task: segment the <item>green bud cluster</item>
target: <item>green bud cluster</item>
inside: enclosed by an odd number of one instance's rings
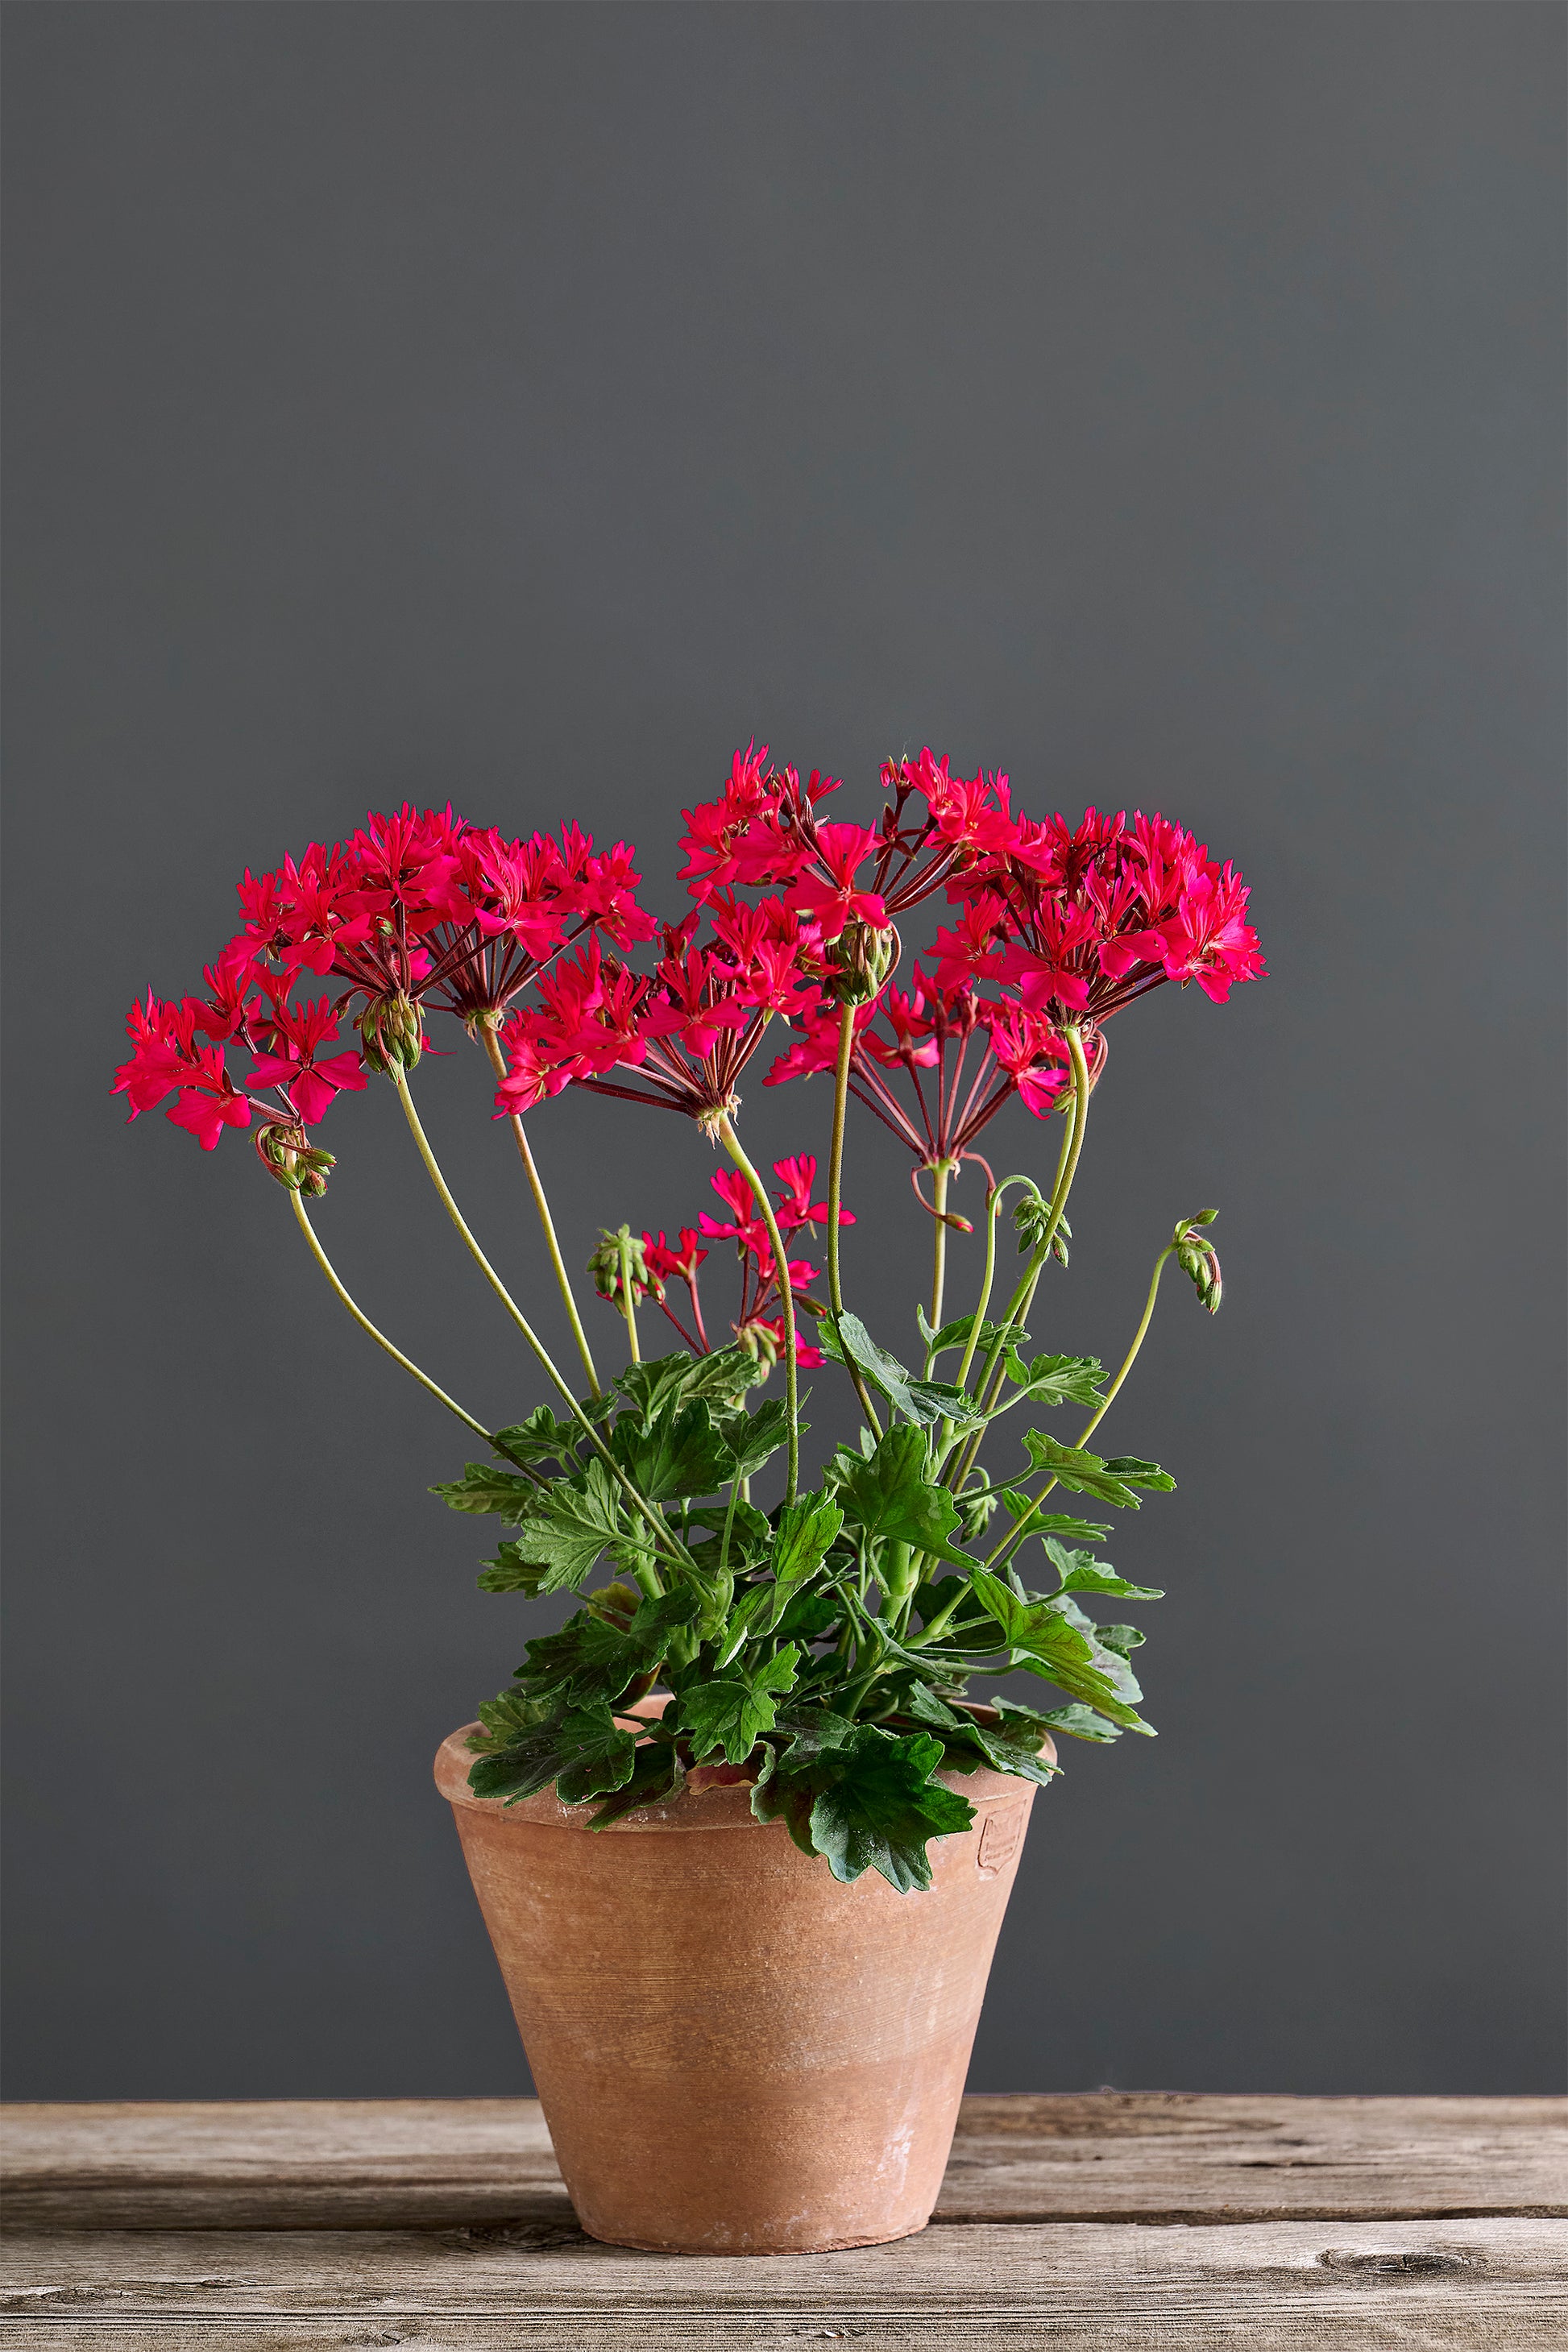
[[[308,1145],[303,1128],[293,1121],[264,1120],[256,1139],[256,1148],[264,1166],[274,1178],[288,1189],[311,1198],[321,1198],[326,1191],[327,1171],[335,1166],[335,1155]]]
[[[830,1000],[841,1005],[859,1005],[872,1001],[897,964],[900,945],[896,929],[891,927],[879,929],[856,920],[847,924],[838,939],[827,944],[824,951],[827,970],[824,991]]]
[[[1023,1196],[1014,1208],[1013,1216],[1018,1237],[1017,1248],[1020,1255],[1031,1255],[1038,1247],[1049,1218],[1049,1203],[1040,1193],[1035,1192]],[[1065,1213],[1058,1215],[1049,1248],[1049,1256],[1065,1268],[1069,1263],[1068,1244],[1071,1237],[1071,1229]]]
[[[1223,1278],[1217,1255],[1202,1229],[1215,1220],[1218,1211],[1205,1208],[1192,1218],[1179,1221],[1172,1238],[1178,1264],[1194,1284],[1200,1302],[1211,1315],[1217,1313],[1223,1297]]]
[[[647,1265],[644,1240],[625,1224],[616,1232],[601,1228],[601,1238],[585,1265],[599,1297],[621,1304],[623,1276],[629,1276],[634,1296],[649,1296],[661,1302],[664,1297],[664,1284]]]
[[[418,1065],[423,1048],[423,1028],[419,1009],[407,996],[400,993],[371,999],[355,1020],[362,1039],[365,1064],[369,1069],[386,1076],[395,1066],[409,1073]]]

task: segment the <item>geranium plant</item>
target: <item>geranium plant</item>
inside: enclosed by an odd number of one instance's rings
[[[135,1115],[160,1103],[209,1150],[227,1127],[248,1129],[323,1274],[358,1324],[482,1442],[486,1454],[435,1492],[508,1530],[479,1580],[496,1594],[574,1592],[582,1604],[559,1632],[531,1640],[507,1690],[480,1706],[470,1787],[510,1803],[551,1787],[600,1825],[713,1780],[750,1784],[752,1807],[848,1882],[870,1867],[901,1891],[929,1883],[928,1841],[966,1827],[973,1809],[951,1781],[983,1766],[1046,1782],[1053,1734],[1100,1742],[1149,1730],[1130,1658],[1143,1634],[1093,1608],[1160,1599],[1097,1556],[1108,1518],[1174,1483],[1155,1463],[1090,1448],[1143,1343],[1164,1268],[1173,1258],[1211,1313],[1222,1295],[1207,1208],[1179,1219],[1157,1255],[1143,1312],[1121,1365],[1029,1349],[1042,1276],[1068,1258],[1068,1212],[1113,1013],[1158,985],[1193,983],[1214,1003],[1264,971],[1239,877],[1165,817],[1088,813],[1076,827],[1014,814],[1005,776],[956,777],[929,753],[885,766],[880,817],[868,825],[818,814],[838,784],[746,750],[717,799],[685,813],[689,915],[660,925],[640,907],[631,849],[599,850],[574,827],[515,842],[439,810],[373,816],[350,840],[238,886],[244,922],[190,997],[134,1006],[119,1084]],[[308,1213],[335,1161],[313,1139],[326,1111],[375,1074],[392,1083],[436,1192],[555,1392],[518,1423],[489,1431],[369,1321],[330,1265]],[[726,1158],[693,1227],[604,1232],[588,1264],[629,1360],[601,1375],[530,1142],[531,1115],[570,1085],[685,1116]],[[510,1124],[583,1368],[569,1380],[484,1254],[446,1181],[410,1091],[435,1011],[451,1014],[491,1065],[494,1117]],[[905,1143],[934,1248],[907,1364],[847,1306],[840,1244],[847,1113],[853,1100]],[[738,1082],[763,1047],[779,1041],[763,1082],[825,1079],[821,1147],[755,1168],[740,1139]],[[810,1480],[803,1467],[802,1370],[846,1381],[861,1424]],[[975,1279],[951,1314],[949,1236],[975,1234],[948,1202],[965,1161],[984,1178]],[[1015,1102],[1052,1143],[1031,1171],[997,1177],[979,1141]],[[974,1680],[1025,1669],[1058,1696],[1038,1709],[974,1696]],[[998,1288],[1005,1216],[1022,1264]],[[917,952],[910,931],[928,901],[934,931]],[[679,1344],[644,1353],[656,1318]],[[712,1286],[726,1261],[736,1286],[721,1304]]]

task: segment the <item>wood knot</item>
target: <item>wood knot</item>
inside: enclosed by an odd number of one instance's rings
[[[1456,2273],[1487,2268],[1484,2257],[1461,2250],[1419,2250],[1363,2252],[1328,2249],[1316,2258],[1321,2264],[1335,2270],[1381,2277]]]

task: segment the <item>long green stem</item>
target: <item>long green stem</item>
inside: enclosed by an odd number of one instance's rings
[[[1004,1319],[1005,1325],[1026,1319],[1072,1187],[1082,1148],[1089,1097],[1089,1076],[1079,1028],[1069,1023],[1063,1031],[1073,1069],[1074,1097],[1070,1132],[1059,1159],[1058,1175],[1042,1236],[1011,1298]],[[986,1412],[996,1402],[1005,1376],[1005,1339],[999,1336],[994,1342],[980,1382],[981,1401]],[[985,1435],[983,1422],[962,1456],[956,1475],[949,1482],[957,1493],[972,1470]]]
[[[841,1008],[829,1171],[827,1247],[827,1267],[830,1306],[840,1352],[868,1426],[877,1437],[882,1436],[881,1425],[862,1375],[844,1348],[840,1322],[844,1308],[839,1260],[839,1244],[843,1154],[849,1076],[853,1053],[855,1008],[849,1003]]]
[[[558,1240],[549,1203],[520,1115],[511,1114],[510,1123],[544,1234],[544,1238],[592,1394],[597,1397],[601,1392],[594,1361]],[[507,1072],[506,1059],[492,1023],[484,1019],[478,1024],[488,1055],[498,1077],[505,1078]]]
[[[954,1381],[960,1389],[965,1388],[988,1310],[994,1277],[997,1233],[1001,1206],[1006,1192],[1016,1184],[1027,1184],[1037,1199],[1041,1197],[1031,1178],[1013,1175],[990,1190],[986,1201],[986,1234],[984,1277],[979,1299],[971,1320],[969,1335]],[[945,1467],[952,1442],[953,1423],[944,1420],[935,1450],[940,1470]]]
[[[692,1565],[689,1556],[661,1513],[642,1496],[588,1418],[543,1344],[494,1269],[460,1212],[428,1141],[414,1105],[404,1069],[395,1062],[390,1068],[416,1145],[453,1224],[557,1391],[613,1475],[667,1549],[687,1566]]]
[[[378,1329],[361,1310],[342,1282],[321,1244],[298,1190],[289,1189],[289,1196],[307,1244],[327,1280],[357,1325],[425,1389],[488,1444],[491,1434]]]
[[[799,1458],[799,1426],[797,1344],[794,1300],[787,1255],[770,1196],[739,1140],[728,1114],[721,1114],[716,1132],[755,1197],[769,1234],[785,1330],[785,1372],[788,1431],[787,1500],[794,1500],[798,1491]]]
[[[1166,1245],[1156,1260],[1143,1311],[1124,1360],[1098,1408],[1076,1441],[1077,1450],[1084,1448],[1110,1409],[1136,1360],[1150,1327],[1165,1264],[1175,1252],[1175,1244]],[[1033,1501],[1030,1511],[1022,1517],[984,1563],[990,1570],[1005,1555],[1010,1558],[1026,1538],[1041,1507],[1058,1483],[1054,1475]]]
[[[950,1179],[954,1170],[954,1162],[945,1160],[932,1165],[932,1177],[935,1235],[933,1249],[933,1275],[930,1320],[934,1330],[942,1328],[944,1289],[947,1233],[946,1202]]]

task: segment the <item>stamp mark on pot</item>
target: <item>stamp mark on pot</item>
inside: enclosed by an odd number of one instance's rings
[[[1021,1842],[1025,1809],[1014,1806],[989,1814],[983,1826],[977,1853],[977,1871],[982,1877],[994,1877],[1012,1860]]]

